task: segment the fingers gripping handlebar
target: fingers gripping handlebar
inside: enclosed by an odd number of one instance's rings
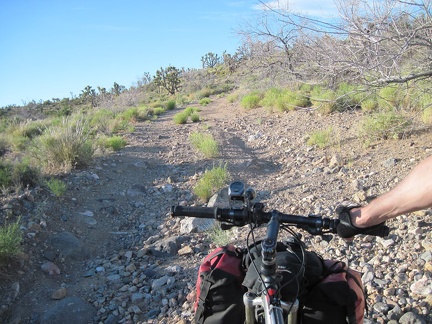
[[[350,238],[358,234],[371,235],[375,236],[384,237],[389,235],[389,227],[385,226],[384,222],[376,225],[364,228],[360,228],[353,225],[351,220],[350,211],[353,207],[340,206],[336,210],[339,215],[339,219],[340,223],[337,227],[337,232],[340,237],[345,238]]]

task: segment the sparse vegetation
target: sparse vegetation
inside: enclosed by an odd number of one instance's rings
[[[235,236],[234,234],[234,230],[232,229],[224,230],[222,229],[220,224],[216,223],[213,227],[208,230],[208,232],[211,242],[212,242],[217,246],[224,246],[232,241]]]
[[[364,117],[360,122],[359,127],[359,136],[368,142],[385,139],[396,139],[400,138],[407,128],[411,123],[407,118],[400,114],[391,111],[387,112],[376,113],[369,116]]]
[[[203,98],[199,101],[200,105],[204,106],[208,105],[211,101],[210,98]]]
[[[102,144],[104,148],[110,149],[114,151],[117,151],[125,147],[127,143],[125,139],[123,137],[119,136],[113,136],[111,137],[106,137],[102,139]]]
[[[94,150],[92,143],[89,137],[89,128],[82,118],[75,120],[68,117],[63,119],[62,124],[58,126],[53,126],[47,129],[44,134],[35,139],[31,151],[32,155],[38,162],[46,174],[68,172],[76,167],[83,167],[88,165],[92,161]]]
[[[333,128],[327,128],[329,129],[315,131],[311,134],[310,135],[308,141],[307,139],[307,143],[310,147],[315,145],[320,148],[324,148],[330,145],[334,134],[334,132]]]
[[[252,109],[257,108],[260,106],[260,102],[262,98],[261,94],[260,94],[256,92],[245,95],[242,99],[241,102],[242,107],[243,107],[246,109]]]
[[[211,134],[196,132],[195,132],[190,135],[190,140],[194,148],[195,148],[200,152],[207,158],[214,158],[218,156],[219,154],[219,148],[217,142],[216,142]]]
[[[199,180],[193,190],[196,196],[198,196],[202,201],[206,201],[216,192],[224,187],[227,183],[229,176],[227,169],[225,164],[225,166],[214,167],[211,169],[206,171],[203,175]]]
[[[0,263],[4,262],[11,258],[15,257],[21,250],[22,233],[20,229],[20,218],[17,221],[11,224],[6,224],[0,227]]]
[[[57,197],[61,197],[62,196],[66,193],[67,189],[67,184],[61,180],[60,179],[52,178],[45,182],[46,185],[52,194]]]

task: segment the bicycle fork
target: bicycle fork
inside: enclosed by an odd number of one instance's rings
[[[265,317],[265,323],[278,324],[284,323],[291,324],[297,324],[297,319],[299,307],[299,303],[297,299],[294,303],[288,303],[283,301],[279,301],[278,305],[274,305],[269,302],[267,295],[263,294],[260,296],[255,295],[257,294],[250,292],[246,292],[243,297],[243,301],[245,306],[245,324],[256,324],[255,317],[255,309],[261,308]],[[287,317],[285,322],[283,315],[283,311],[287,311]]]
[[[279,214],[273,210],[270,222],[267,224],[267,236],[261,243],[261,256],[262,262],[260,272],[260,279],[264,288],[259,297],[255,293],[249,292],[245,293],[243,299],[245,307],[246,324],[255,324],[255,310],[261,309],[266,323],[270,324],[280,324],[284,323],[291,324],[296,324],[299,303],[297,299],[292,303],[283,302],[279,297],[280,282],[277,278],[276,252],[277,240],[279,229]],[[284,309],[287,314],[287,318],[286,323],[284,320]]]

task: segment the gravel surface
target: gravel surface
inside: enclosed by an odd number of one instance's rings
[[[171,205],[202,205],[193,195],[193,187],[204,171],[216,165],[226,164],[232,180],[241,180],[257,191],[257,198],[272,209],[299,214],[313,213],[335,218],[334,209],[343,202],[363,204],[396,185],[420,160],[431,154],[432,136],[425,130],[415,130],[402,139],[382,141],[365,148],[357,137],[357,124],[362,115],[358,112],[339,113],[329,116],[321,116],[309,109],[280,114],[270,114],[262,109],[245,111],[223,98],[214,98],[212,103],[201,109],[201,122],[175,125],[171,117],[181,109],[172,110],[152,123],[137,124],[135,132],[127,136],[128,146],[120,152],[98,157],[90,168],[63,176],[69,188],[65,196],[58,198],[52,196],[43,188],[36,188],[1,202],[1,216],[21,216],[25,238],[23,254],[1,282],[1,319],[5,323],[73,323],[89,321],[95,323],[190,323],[197,270],[202,259],[214,246],[207,232],[192,231],[179,219],[172,218],[167,214]],[[389,222],[391,233],[387,238],[359,237],[350,245],[335,236],[329,241],[303,233],[307,247],[327,258],[342,260],[363,274],[362,279],[369,295],[366,323],[431,323],[432,285],[432,217],[429,210],[402,216]],[[196,131],[211,133],[220,145],[220,156],[215,159],[206,159],[194,150],[189,141],[189,135]],[[305,145],[310,132],[330,128],[334,129],[336,144],[324,149]],[[236,230],[231,242],[244,246],[247,227]],[[70,317],[73,306],[76,311],[77,318]]]

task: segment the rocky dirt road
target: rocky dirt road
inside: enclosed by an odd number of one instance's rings
[[[214,98],[212,103],[201,109],[199,123],[176,125],[171,119],[180,109],[168,112],[155,121],[136,125],[134,133],[127,136],[128,146],[120,152],[98,157],[90,168],[76,171],[64,177],[69,189],[64,197],[56,198],[40,187],[3,204],[2,212],[22,216],[24,236],[24,255],[2,282],[1,317],[4,323],[189,323],[192,312],[190,301],[200,260],[213,247],[206,233],[188,233],[178,220],[167,216],[171,204],[200,204],[191,191],[203,171],[217,165],[226,165],[232,180],[242,180],[255,189],[259,198],[273,208],[283,211],[302,214],[317,213],[334,217],[334,208],[345,200],[362,204],[392,187],[405,176],[414,165],[432,152],[432,137],[428,131],[416,131],[397,141],[382,141],[366,149],[357,138],[357,122],[361,116],[359,111],[323,116],[307,110],[272,115],[262,109],[246,111],[222,98]],[[425,212],[403,216],[390,223],[392,234],[386,239],[359,237],[351,247],[337,237],[329,242],[305,236],[307,245],[327,257],[342,259],[364,274],[363,281],[369,292],[369,314],[365,322],[377,323],[431,323],[432,283],[432,258],[431,213]],[[189,136],[193,131],[210,132],[220,145],[220,157],[206,160],[190,146]],[[335,130],[336,144],[326,150],[307,146],[305,140],[312,131],[330,128]],[[237,244],[244,244],[244,233],[240,230],[234,239]]]

